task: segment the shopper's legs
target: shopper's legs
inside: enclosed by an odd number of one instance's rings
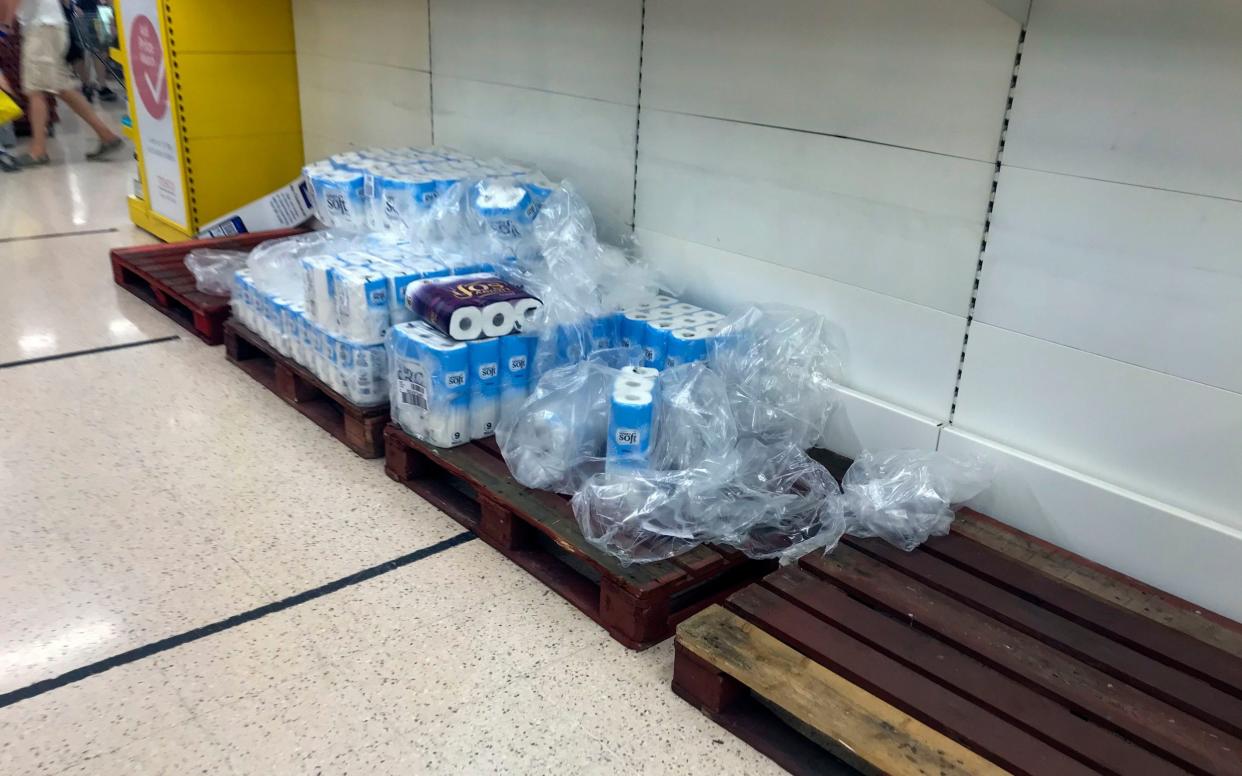
[[[65,103],[86,122],[97,135],[102,143],[108,143],[117,139],[118,135],[108,127],[93,109],[82,93],[74,89],[67,89],[58,93],[61,100]]]
[[[48,96],[43,91],[28,91],[27,113],[31,132],[31,141],[29,149],[29,156],[36,160],[41,159],[47,156],[47,147],[49,112]]]

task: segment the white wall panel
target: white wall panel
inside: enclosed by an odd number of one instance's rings
[[[842,387],[837,389],[838,404],[834,409],[827,432],[820,446],[855,459],[863,450],[877,450],[911,448],[930,450],[936,449],[940,425],[935,421],[850,389]]]
[[[640,228],[635,232],[646,256],[669,277],[673,289],[684,288],[683,296],[693,302],[727,311],[750,302],[782,302],[822,312],[838,328],[846,346],[845,385],[939,421],[947,417],[952,396],[965,322],[963,318],[831,280]]]
[[[437,74],[532,88],[632,105],[637,105],[643,0],[434,0],[431,4],[433,70]]]
[[[758,4],[749,0],[647,0],[643,64],[643,106],[846,136],[994,162],[1020,27],[1015,20],[984,0],[772,0]]]
[[[1242,528],[1242,476],[1242,395],[1127,364],[1005,330],[975,321],[971,328],[954,426],[1219,522],[1234,529]]]
[[[431,143],[427,0],[371,0],[361,3],[343,3],[336,0],[293,0],[305,157],[311,161],[351,147]]]
[[[636,108],[607,102],[443,76],[435,76],[436,142],[483,156],[499,156],[535,166],[551,177],[569,179],[589,202],[601,238],[615,242],[628,233],[633,209],[633,163]]]
[[[978,454],[998,464],[994,485],[969,504],[976,509],[1045,540],[1234,619],[1242,620],[1242,599],[1233,583],[1242,564],[1242,532],[1081,474],[962,431],[946,428],[941,433],[940,450],[957,455]]]
[[[311,53],[337,60],[345,60],[429,71],[427,0],[366,0],[362,2],[342,2],[338,0],[292,0],[298,54]],[[356,89],[369,90],[368,83],[358,83]]]
[[[1242,45],[1242,3],[1231,0],[1036,0],[1032,8],[1005,154],[1006,164],[1242,200]]]
[[[435,141],[479,156],[500,156],[533,165],[553,177],[569,179],[586,198],[594,214],[601,237],[614,241],[628,233],[633,204],[634,138],[637,108],[596,100],[436,75],[434,79]]]
[[[1242,392],[1242,203],[1005,167],[1001,176],[983,269],[976,320],[1230,390]]]
[[[991,164],[807,133],[643,109],[640,127],[637,224],[645,228],[873,290],[965,317],[968,310],[994,168]]]
[[[298,66],[304,134],[314,140],[307,143],[307,159],[316,159],[308,149],[327,145],[339,149],[345,147],[423,145],[431,143],[429,75],[422,71],[323,57],[315,54],[299,53]]]

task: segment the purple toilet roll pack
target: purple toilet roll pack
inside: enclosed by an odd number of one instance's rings
[[[420,318],[454,340],[467,341],[485,337],[500,337],[522,330],[543,304],[519,287],[510,284],[493,275],[473,275],[420,281],[411,284],[406,290],[406,305]]]

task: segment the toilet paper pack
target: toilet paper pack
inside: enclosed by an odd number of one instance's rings
[[[515,330],[515,301],[531,298],[529,294],[493,275],[462,275],[443,280],[435,279],[410,286],[406,299],[415,315],[452,339],[464,341],[484,336],[503,336]]]
[[[391,322],[388,298],[389,280],[380,272],[361,266],[334,267],[330,273],[330,290],[336,313],[337,329],[345,339],[368,344],[382,342]]]
[[[469,441],[470,396],[468,375],[470,366],[467,345],[450,340],[423,322],[410,322],[392,326],[387,341],[389,364],[391,403],[394,417],[407,432],[438,446],[447,447],[463,444]]]
[[[666,356],[669,336],[670,332],[677,329],[678,325],[667,319],[648,322],[643,335],[643,366],[659,369],[664,367]]]
[[[612,473],[645,469],[649,468],[655,417],[655,400],[651,392],[634,389],[614,389],[611,397],[605,465],[605,471]]]

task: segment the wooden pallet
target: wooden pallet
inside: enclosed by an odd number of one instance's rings
[[[226,358],[363,458],[370,459],[384,457],[384,429],[389,419],[388,403],[374,407],[359,407],[351,403],[304,367],[278,352],[257,334],[237,321],[228,319],[223,326]]]
[[[775,568],[773,562],[751,560],[734,550],[703,546],[669,561],[623,566],[614,557],[589,544],[582,536],[567,499],[561,496],[524,487],[512,478],[493,439],[452,448],[439,448],[415,439],[391,423],[385,431],[387,475],[403,484],[480,536],[483,540],[551,588],[605,628],[614,639],[632,649],[643,649],[671,636],[677,623]]]
[[[817,553],[773,574],[680,625],[677,636],[673,690],[794,773],[846,772],[851,768],[892,773],[1167,774],[1242,774],[1242,632],[1238,626],[970,512],[960,515],[953,532],[906,554],[878,540],[847,540],[827,558]]]
[[[112,249],[110,256],[115,282],[193,333],[209,345],[220,345],[223,341],[223,323],[230,315],[229,299],[197,291],[195,278],[183,262],[191,250],[206,249],[247,251],[264,241],[299,234],[307,230],[296,228],[217,238]]]

